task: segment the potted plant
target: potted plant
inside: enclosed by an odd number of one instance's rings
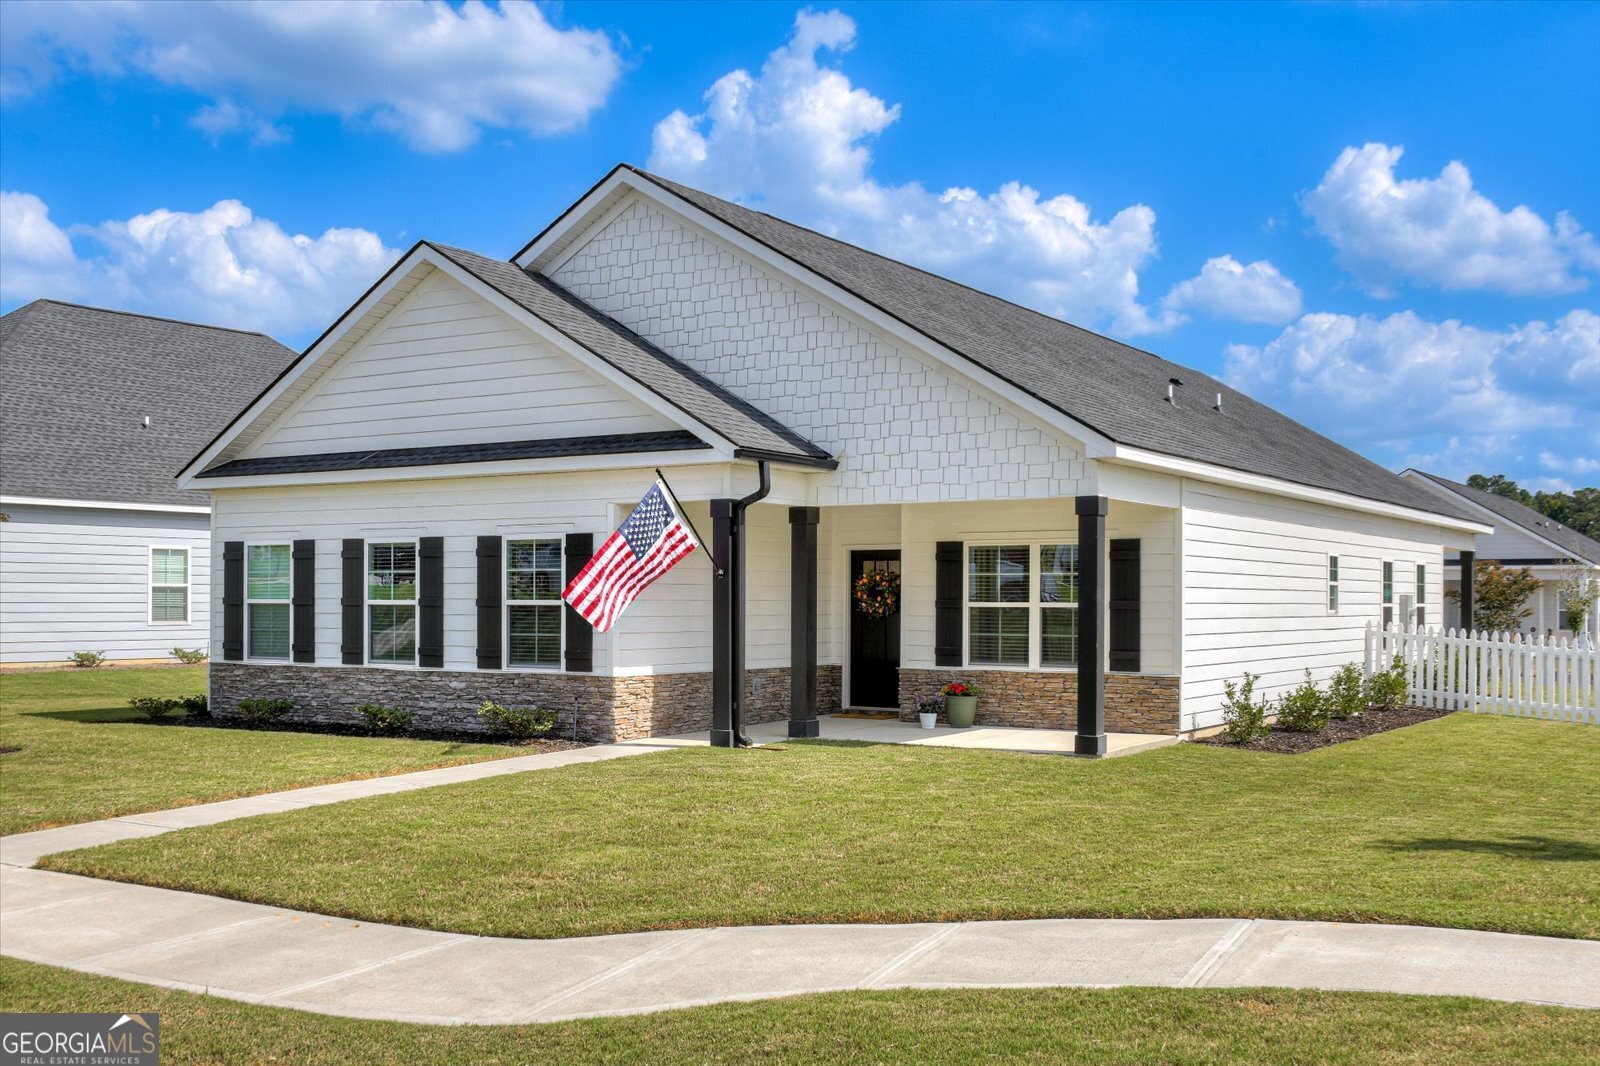
[[[927,729],[935,728],[938,716],[943,707],[944,701],[940,696],[924,696],[918,695],[914,700],[920,723],[922,728]]]
[[[970,727],[975,719],[977,700],[981,693],[977,685],[964,681],[957,681],[946,685],[942,690],[948,723],[954,727]]]

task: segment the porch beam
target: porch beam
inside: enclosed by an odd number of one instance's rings
[[[1104,620],[1109,608],[1109,591],[1105,571],[1107,498],[1103,496],[1080,496],[1075,499],[1078,519],[1078,646],[1076,755],[1103,756],[1107,750],[1104,722],[1105,664]]]
[[[817,693],[818,529],[820,510],[816,507],[790,507],[791,548],[790,589],[791,619],[790,676],[791,680],[789,738],[819,737]]]
[[[1470,632],[1474,629],[1473,621],[1475,605],[1474,573],[1475,551],[1460,551],[1460,592],[1461,624],[1464,629]]]

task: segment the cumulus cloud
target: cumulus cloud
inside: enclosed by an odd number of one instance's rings
[[[1108,219],[1097,218],[1089,205],[1066,193],[1049,194],[1016,180],[987,193],[961,186],[934,193],[918,183],[884,184],[872,177],[870,142],[898,119],[901,109],[857,86],[826,59],[849,51],[856,39],[856,24],[842,13],[805,11],[798,14],[790,40],[769,55],[757,74],[739,68],[718,79],[705,94],[705,110],[693,115],[676,109],[655,126],[650,166],[660,173],[771,212],[1053,314],[1108,326],[1124,334],[1148,333],[1174,326],[1182,317],[1170,309],[1153,309],[1140,301],[1138,272],[1157,254],[1155,213],[1145,205],[1126,206]]]
[[[1198,275],[1174,286],[1162,303],[1165,307],[1178,311],[1193,309],[1217,316],[1248,322],[1282,325],[1296,317],[1302,309],[1301,290],[1270,262],[1261,259],[1243,266],[1229,254],[1207,260]]]
[[[50,219],[46,203],[29,193],[0,192],[0,301],[19,302],[41,297],[73,299],[111,307],[266,332],[291,339],[323,327],[346,309],[399,255],[375,234],[360,228],[330,228],[318,236],[286,233],[276,222],[258,217],[238,200],[223,200],[198,213],[159,209],[123,220],[62,228]],[[93,250],[83,255],[74,248],[73,237]]]
[[[347,0],[341,3],[264,2],[258,3],[50,0],[8,0],[6,40],[0,43],[0,94],[10,101],[29,95],[70,69],[110,76],[138,72],[212,98],[195,120],[203,130],[244,129],[258,140],[272,140],[276,116],[289,112],[333,114],[388,130],[421,151],[455,151],[475,143],[484,128],[520,130],[540,137],[578,128],[605,100],[621,73],[622,61],[605,32],[553,26],[540,6],[517,0],[493,6],[474,0],[455,6],[436,0],[392,3],[375,0]]]
[[[1474,188],[1468,168],[1458,160],[1446,164],[1437,178],[1397,179],[1395,169],[1405,150],[1401,147],[1371,143],[1344,149],[1315,188],[1303,196],[1303,206],[1317,228],[1337,249],[1340,263],[1376,295],[1391,295],[1398,282],[1409,280],[1447,290],[1484,290],[1516,295],[1565,294],[1588,287],[1586,275],[1600,272],[1600,244],[1565,211],[1556,215],[1554,226],[1524,205],[1504,211]]]

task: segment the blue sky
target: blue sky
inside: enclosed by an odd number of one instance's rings
[[[287,5],[6,3],[0,11],[0,308],[44,295],[265,330],[296,346],[309,341],[419,236],[507,256],[618,161],[628,160],[940,272],[1209,371],[1392,467],[1416,463],[1449,475],[1503,471],[1532,486],[1557,488],[1600,481],[1600,262],[1600,5],[855,5]]]

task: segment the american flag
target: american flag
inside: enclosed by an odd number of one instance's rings
[[[658,480],[619,528],[600,547],[564,590],[563,599],[600,632],[608,631],[636,596],[699,546],[662,483]]]

